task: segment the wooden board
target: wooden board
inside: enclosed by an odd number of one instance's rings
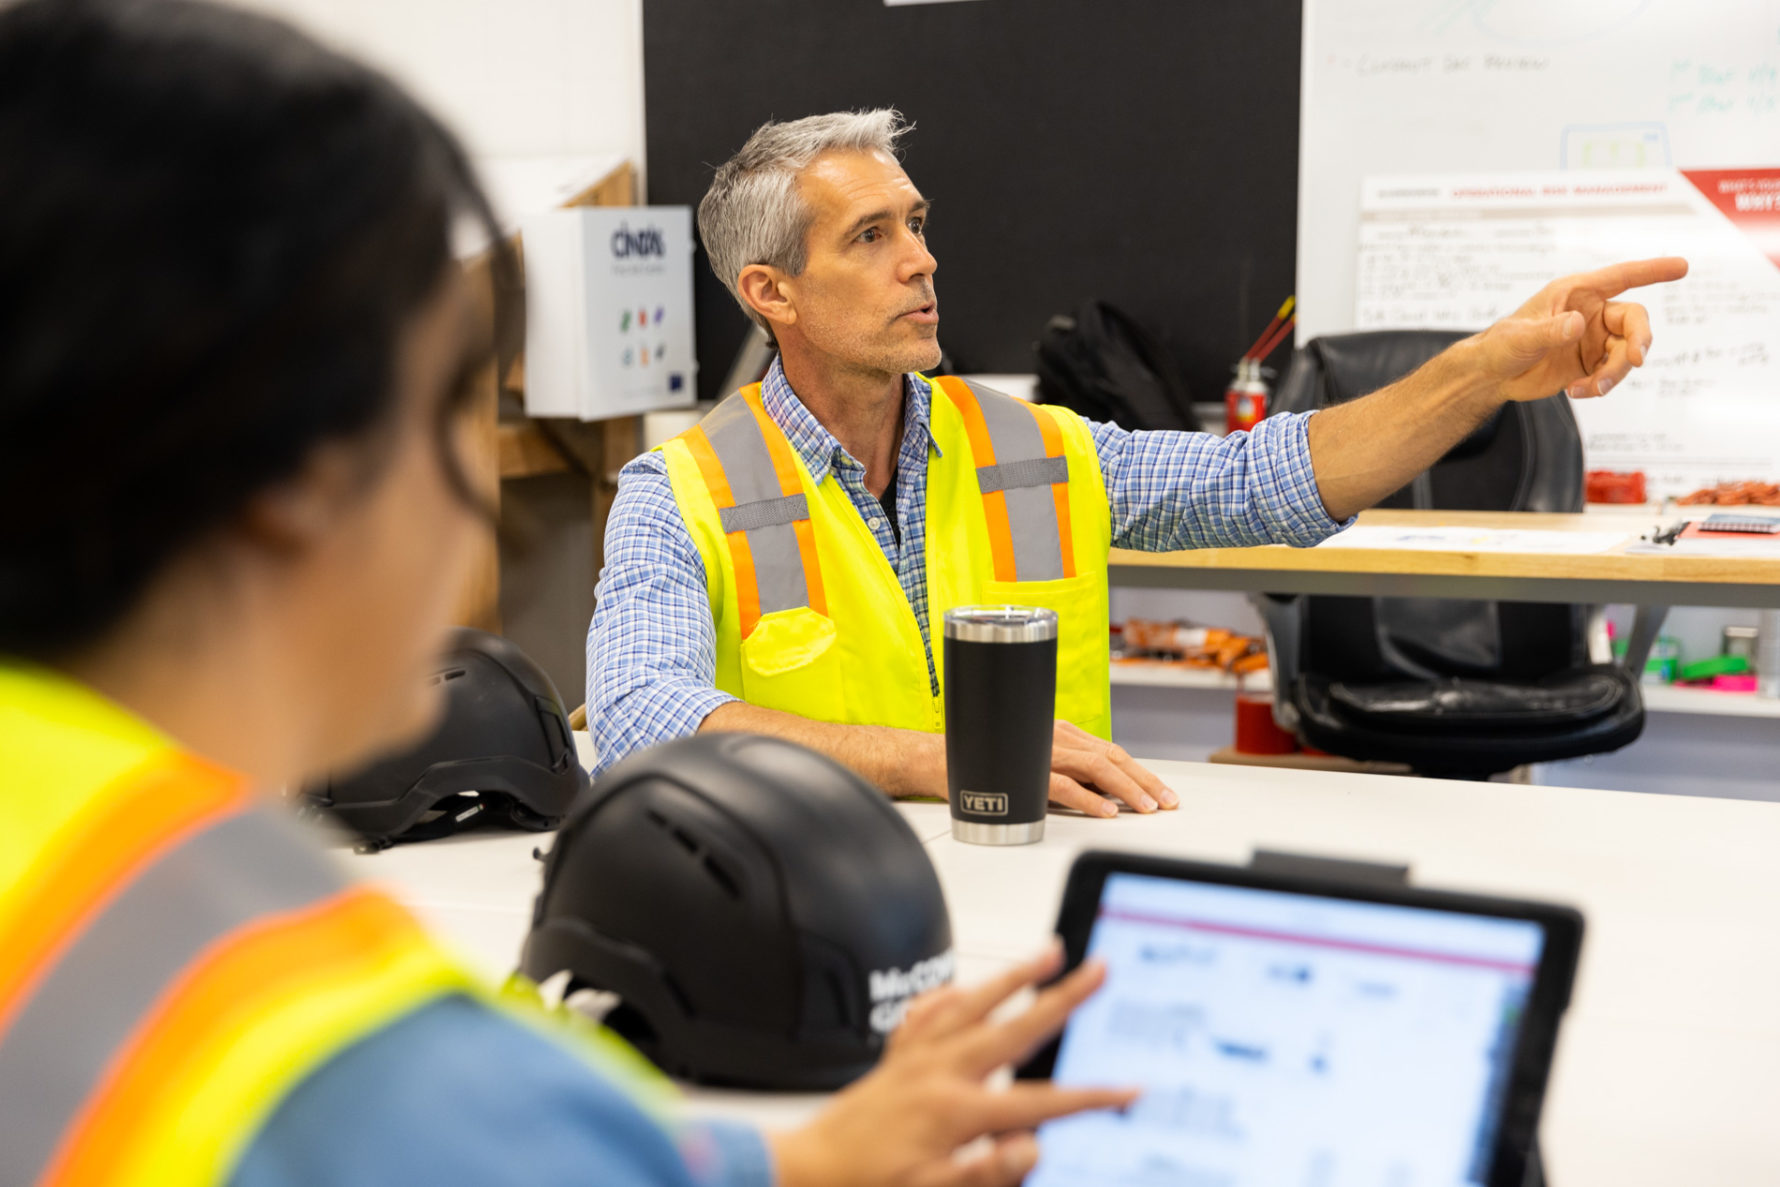
[[[1214,764],[1252,766],[1285,769],[1343,772],[1382,775],[1413,775],[1412,769],[1405,764],[1383,761],[1362,761],[1331,754],[1313,754],[1301,752],[1267,755],[1241,752],[1232,745],[1213,752],[1206,760]]]
[[[528,419],[501,421],[499,403],[501,390],[523,398],[523,359],[502,359],[498,368],[490,366],[472,412],[476,421],[473,467],[481,494],[499,511],[501,478],[518,478],[582,468],[591,478],[589,512],[594,524],[594,567],[596,575],[602,562],[603,532],[615,485],[605,478],[618,467],[609,464],[609,453],[629,447],[633,456],[640,438],[640,419],[634,417],[605,422],[611,426],[589,425],[554,431]],[[492,525],[485,539],[478,544],[479,554],[455,616],[456,622],[498,632],[500,580],[496,527]],[[634,204],[638,179],[634,166],[626,162],[564,202],[566,206]],[[466,271],[484,291],[488,290],[488,254],[484,253],[463,261]],[[515,236],[514,245],[523,264],[523,246]],[[571,441],[586,448],[569,449]]]
[[[498,429],[500,476],[503,480],[564,472],[572,468],[571,463],[557,444],[540,425],[533,421],[501,422]]]
[[[1762,605],[1768,595],[1780,601],[1780,560],[1630,553],[1623,547],[1610,552],[1585,554],[1507,553],[1346,548],[1295,549],[1280,545],[1253,548],[1209,549],[1162,553],[1114,550],[1109,562],[1131,583],[1194,587],[1195,579],[1254,574],[1256,581],[1245,587],[1218,580],[1213,587],[1272,589],[1264,578],[1319,574],[1533,583],[1588,582],[1619,586],[1703,587],[1698,596],[1731,600],[1673,601],[1669,604]],[[1575,515],[1425,511],[1367,511],[1358,518],[1363,525],[1428,527],[1443,526],[1586,532],[1621,529],[1633,536],[1656,525],[1658,513],[1592,512]],[[1492,590],[1472,596],[1506,597]],[[1443,590],[1434,596],[1465,596]]]

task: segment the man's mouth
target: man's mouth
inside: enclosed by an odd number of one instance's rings
[[[938,324],[937,301],[931,301],[905,312],[899,319],[905,319],[913,321],[919,324]]]

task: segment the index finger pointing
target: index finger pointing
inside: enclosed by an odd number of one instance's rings
[[[1140,1096],[1140,1090],[1133,1088],[1067,1088],[1046,1083],[1029,1082],[1017,1084],[991,1098],[984,1105],[978,1122],[992,1132],[1031,1128],[1051,1119],[1090,1110],[1127,1108]]]
[[[1607,266],[1581,277],[1584,286],[1598,290],[1604,296],[1611,297],[1628,289],[1678,280],[1686,276],[1690,267],[1683,257],[1660,257],[1645,260],[1625,262]]]

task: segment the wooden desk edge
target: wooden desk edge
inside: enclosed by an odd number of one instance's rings
[[[1608,552],[1567,554],[1348,548],[1295,548],[1279,545],[1151,553],[1114,549],[1109,564],[1138,584],[1190,586],[1193,581],[1213,573],[1245,574],[1246,588],[1265,588],[1256,582],[1269,575],[1312,574],[1361,578],[1386,576],[1408,580],[1427,577],[1548,582],[1591,582],[1644,585],[1752,587],[1780,585],[1780,557],[1714,557],[1627,552],[1639,533],[1654,526],[1661,513],[1652,507],[1631,511],[1600,511],[1578,514],[1371,511],[1361,514],[1359,524],[1372,526],[1485,528],[1577,532],[1623,531],[1629,539]],[[1177,579],[1141,572],[1145,569],[1184,570]]]

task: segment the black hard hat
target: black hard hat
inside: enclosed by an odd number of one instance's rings
[[[351,774],[332,777],[299,793],[303,811],[331,814],[360,837],[368,848],[446,835],[477,819],[500,819],[525,830],[554,828],[588,785],[588,776],[578,759],[562,702],[548,676],[511,642],[480,630],[456,629],[429,680],[442,685],[446,703],[441,722],[423,742]]]
[[[870,1069],[912,995],[952,979],[951,931],[942,889],[919,839],[882,793],[843,766],[791,742],[747,734],[705,734],[653,747],[613,767],[563,826],[550,853],[520,971],[538,983],[569,971],[569,989],[605,990],[620,999],[604,1020],[666,1072],[689,1080],[750,1087],[801,1090],[835,1089]]]

